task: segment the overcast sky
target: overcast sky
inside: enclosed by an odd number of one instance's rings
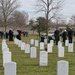
[[[29,18],[33,18],[41,14],[35,14],[35,9],[34,11],[35,7],[35,1],[37,0],[19,0],[20,2],[20,6],[21,4],[20,10],[26,10],[24,11],[28,12],[29,16]],[[62,11],[64,17],[66,18],[67,16],[67,18],[73,15],[74,13],[75,15],[75,0],[65,0],[65,3],[63,4],[65,4]]]

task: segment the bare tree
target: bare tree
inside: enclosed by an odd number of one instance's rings
[[[45,17],[47,21],[46,29],[47,39],[48,37],[49,26],[49,22],[52,18],[56,17],[59,12],[59,10],[60,12],[63,5],[64,0],[36,0],[38,1],[37,4],[38,10],[37,8],[38,11],[36,12],[44,12],[45,13]]]
[[[1,14],[0,17],[0,27],[3,27],[3,19]]]
[[[28,13],[27,13],[24,11],[20,12],[22,11],[15,11],[12,15],[12,16],[9,22],[11,22],[12,26],[12,27],[16,28],[25,29],[26,24],[27,26],[28,18]]]
[[[7,23],[11,15],[14,11],[15,10],[19,7],[19,5],[18,0],[0,0],[0,13],[2,16],[3,21],[3,25],[6,32],[6,27],[8,26]]]
[[[59,16],[55,18],[55,21],[56,29],[60,28],[59,27],[59,25],[63,24],[60,22],[63,22],[61,18],[63,18]]]

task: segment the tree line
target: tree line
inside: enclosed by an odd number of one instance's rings
[[[4,29],[5,33],[8,26],[11,27],[9,26],[16,28],[16,27],[20,27],[21,29],[21,27],[26,25],[28,17],[28,13],[24,12],[26,11],[21,11],[17,10],[20,6],[19,2],[17,1],[19,0],[0,0],[0,27],[4,27]]]

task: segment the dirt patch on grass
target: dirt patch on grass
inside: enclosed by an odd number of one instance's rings
[[[29,44],[30,44],[30,40],[24,40],[26,41],[22,41]]]
[[[14,44],[14,41],[10,41],[8,42],[6,43],[8,44]]]

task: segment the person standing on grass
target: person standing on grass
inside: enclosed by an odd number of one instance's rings
[[[40,42],[44,42],[45,37],[43,36],[41,36]]]
[[[17,39],[21,40],[21,33],[22,33],[20,29],[16,31],[18,32]]]
[[[5,39],[6,37],[6,32],[3,32],[3,35]]]
[[[72,43],[73,41],[73,32],[72,27],[70,30],[69,28],[68,35],[69,43]]]
[[[9,31],[9,41],[13,41],[13,32],[11,28]]]
[[[3,31],[0,31],[1,40],[3,37]]]
[[[26,31],[26,37],[28,37],[28,31]]]
[[[7,31],[6,33],[6,39],[8,39],[8,35],[9,35]]]
[[[64,46],[65,45],[65,41],[67,38],[67,31],[65,29],[62,34],[63,42]]]
[[[55,42],[57,46],[59,41],[60,40],[60,36],[59,35],[60,32],[57,28],[54,32]]]

